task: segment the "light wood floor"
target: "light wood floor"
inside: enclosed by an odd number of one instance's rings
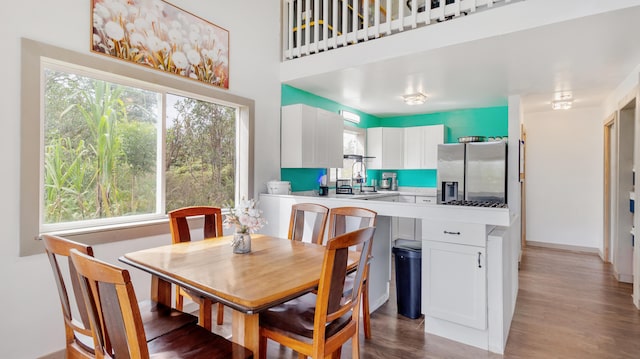
[[[597,255],[577,253],[534,247],[527,247],[523,256],[520,272],[519,295],[504,358],[640,358],[640,311],[636,310],[631,301],[631,285],[617,282],[613,277],[611,266],[602,262]],[[373,339],[367,340],[361,339],[361,358],[502,358],[502,356],[424,333],[423,319],[411,320],[396,314],[395,288],[392,283],[390,300],[371,315]],[[297,358],[297,354],[273,342],[269,342],[268,358]],[[225,312],[225,326],[214,326],[214,331],[228,335],[231,315]],[[350,358],[350,342],[343,349],[342,358]]]

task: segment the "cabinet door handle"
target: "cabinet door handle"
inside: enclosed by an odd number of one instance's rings
[[[483,253],[479,252],[478,253],[478,268],[482,268],[481,261],[481,254]]]
[[[459,232],[452,232],[444,230],[444,234],[455,235],[459,235],[462,233],[458,231]]]

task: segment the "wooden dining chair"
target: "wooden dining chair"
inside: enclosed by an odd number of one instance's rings
[[[288,238],[294,240],[303,241],[305,225],[310,216],[313,222],[313,225],[310,240],[311,238],[311,243],[322,244],[329,211],[329,208],[319,204],[307,203],[299,203],[292,206],[290,221],[289,223]]]
[[[191,242],[191,234],[188,219],[191,217],[204,216],[203,238],[208,238],[219,237],[223,235],[222,222],[222,214],[221,209],[217,207],[201,206],[194,206],[177,209],[169,212],[170,228],[172,239],[172,243]],[[210,331],[212,328],[212,301],[197,294],[190,292],[179,286],[176,286],[175,293],[175,303],[176,309],[183,311],[184,297],[188,298],[199,305],[199,324]],[[217,311],[217,324],[222,326],[224,319],[224,306],[218,302]]]
[[[93,256],[93,251],[91,246],[75,242],[55,236],[43,235],[42,239],[45,246],[45,250],[51,264],[62,309],[65,330],[66,348],[66,358],[94,358],[95,354],[92,336],[87,312],[79,286],[75,269],[69,257],[69,251],[74,248],[87,255]],[[73,304],[77,310],[72,310]]]
[[[42,235],[45,250],[51,264],[62,308],[65,330],[67,358],[95,358],[95,350],[91,332],[89,319],[79,283],[75,267],[70,258],[70,253],[72,249],[89,256],[93,256],[93,250],[91,246],[73,241],[62,237],[50,235]],[[141,312],[143,325],[147,333],[147,338],[153,339],[179,327],[198,322],[196,317],[170,308],[152,305],[150,301],[138,303]]]
[[[119,359],[138,358],[146,359],[152,355],[159,358],[252,358],[253,354],[247,349],[205,329],[195,323],[188,324],[148,341],[139,310],[133,285],[128,271],[82,253],[74,249],[70,251],[70,257],[77,270],[80,287],[87,311],[95,347],[95,358],[115,358]]]
[[[365,208],[355,207],[337,207],[331,209],[329,215],[329,236],[334,237],[342,234],[354,229],[368,227],[376,227],[377,212]],[[370,251],[367,255],[367,260],[362,289],[362,300],[363,322],[365,338],[368,339],[372,338],[371,327],[368,283],[369,269],[371,258]],[[348,274],[345,286],[348,289],[353,287],[354,276]]]
[[[362,282],[366,268],[367,256],[376,227],[367,227],[332,238],[327,243],[317,293],[309,293],[259,313],[259,359],[266,358],[267,340],[271,339],[298,352],[302,356],[310,356],[314,358],[324,358],[330,355],[335,358],[339,358],[343,344],[350,339],[352,340],[352,358],[359,358],[358,326],[359,322],[359,304],[361,296]],[[344,284],[348,268],[349,247],[362,246],[354,277],[354,289],[345,295]]]

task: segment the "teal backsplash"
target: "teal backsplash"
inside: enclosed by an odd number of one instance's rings
[[[405,187],[436,187],[437,175],[437,170],[433,169],[408,169],[404,170],[367,170],[368,184],[371,184],[371,179],[377,179],[379,185],[383,172],[393,172],[397,174],[398,186]]]
[[[321,176],[326,174],[326,169],[297,168],[281,168],[281,181],[291,181],[291,188],[292,192],[306,191],[313,190],[318,190]]]

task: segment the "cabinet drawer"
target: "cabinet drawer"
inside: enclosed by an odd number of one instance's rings
[[[436,197],[434,196],[416,196],[415,198],[415,202],[419,204],[436,204]]]
[[[486,247],[486,225],[473,223],[445,222],[435,222],[423,220],[422,223],[423,227],[422,236],[423,240],[428,240],[467,245]]]
[[[407,203],[414,203],[416,202],[416,198],[415,196],[407,195],[399,195],[398,198],[398,202]]]

